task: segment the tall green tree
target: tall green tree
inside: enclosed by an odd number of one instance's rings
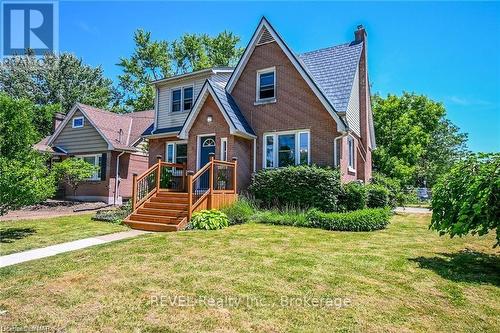
[[[467,136],[458,132],[458,128],[445,118],[446,110],[442,104],[434,101],[425,96],[405,92],[400,96],[389,94],[385,99],[377,95],[372,97],[372,104],[377,142],[377,148],[373,154],[374,168],[387,176],[400,180],[402,185],[431,186],[466,150],[465,144]]]
[[[151,33],[140,29],[134,33],[134,41],[136,46],[133,54],[128,58],[120,58],[118,66],[122,67],[123,74],[119,75],[119,87],[123,96],[123,106],[128,111],[141,111],[153,108],[154,94],[154,90],[151,85],[151,81],[171,76],[171,65],[168,44],[166,41],[156,41],[151,39]]]
[[[124,97],[123,106],[128,111],[136,111],[154,108],[154,93],[151,81],[171,76],[212,67],[235,65],[244,50],[236,45],[241,41],[239,37],[230,32],[224,31],[214,37],[204,34],[185,34],[170,44],[166,41],[152,40],[151,33],[143,30],[137,30],[134,35],[135,49],[133,54],[129,57],[120,59],[119,65],[124,72],[119,77],[119,88]]]
[[[60,104],[63,112],[69,111],[76,101],[98,107],[108,107],[114,102],[115,94],[111,80],[105,77],[101,67],[93,67],[84,63],[83,60],[70,53],[64,53],[57,55],[48,53],[43,58],[39,59],[30,54],[11,58],[0,63],[0,90],[15,98],[25,98],[37,105]]]
[[[40,137],[36,130],[32,120],[35,107],[28,99],[14,99],[0,92],[0,215],[4,214],[9,210],[36,203],[50,197],[55,191],[55,182],[45,163],[45,157],[32,150],[32,146]]]

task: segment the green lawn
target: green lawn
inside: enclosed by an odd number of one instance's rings
[[[54,329],[63,328],[71,332],[179,332],[228,331],[287,332],[363,332],[368,331],[389,332],[414,331],[427,332],[500,331],[500,254],[492,248],[494,235],[457,239],[441,238],[428,229],[429,215],[396,215],[387,230],[368,233],[336,232],[312,229],[255,224],[240,225],[217,231],[192,231],[163,234],[151,234],[0,269],[0,310],[7,311],[0,319],[0,325],[28,326],[45,325]],[[337,309],[339,299],[345,306]]]
[[[94,215],[87,214],[62,217],[33,220],[4,221],[0,222],[0,255],[4,255],[12,253],[26,250],[89,237],[127,230],[127,227],[109,223],[93,221],[90,218]]]

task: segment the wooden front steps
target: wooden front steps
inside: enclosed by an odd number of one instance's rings
[[[153,231],[177,231],[182,229],[187,225],[188,205],[188,197],[187,193],[179,192],[160,191],[147,200],[124,221],[127,225],[134,229]]]

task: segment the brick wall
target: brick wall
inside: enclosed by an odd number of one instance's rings
[[[262,144],[264,132],[303,129],[310,129],[311,147],[311,162],[320,165],[333,165],[334,158],[333,153],[334,138],[340,135],[337,131],[336,123],[281,49],[276,42],[256,47],[233,90],[232,95],[249,123],[257,134],[257,169],[262,169]],[[256,70],[276,66],[276,102],[262,105],[254,105],[256,98]]]

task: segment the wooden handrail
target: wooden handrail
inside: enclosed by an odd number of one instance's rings
[[[192,180],[194,181],[210,167],[211,165],[212,164],[208,163],[204,166],[193,175]]]
[[[185,168],[185,164],[178,163],[174,163],[166,162],[162,161],[161,164],[163,166],[171,167],[180,168],[184,169]]]
[[[137,178],[137,182],[138,181],[142,180],[145,177],[149,175],[152,171],[156,170],[156,169],[158,166],[159,165],[155,164],[153,165],[149,168],[141,175]]]

